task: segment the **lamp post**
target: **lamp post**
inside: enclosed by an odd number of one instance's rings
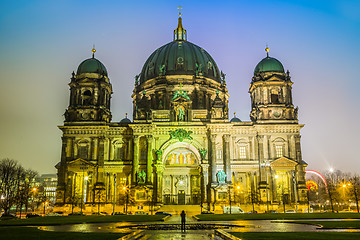
[[[48,203],[46,200],[44,203],[44,213],[43,213],[45,217],[46,210],[46,206]]]
[[[238,198],[238,204],[240,208],[240,186],[238,186],[236,187],[237,191],[236,190]]]
[[[80,211],[82,216],[83,212],[83,206],[85,202],[86,195],[85,190],[86,192],[86,185],[88,178],[88,176],[85,176],[84,179],[84,184],[82,184],[82,190],[81,205],[81,209]]]
[[[123,188],[125,196],[124,211],[125,214],[127,214],[127,210],[128,198],[128,190],[126,186],[123,187]]]
[[[37,189],[35,186],[33,189],[32,187],[33,197],[33,211],[35,214],[35,196]]]
[[[327,186],[327,190],[329,195],[330,202],[332,211],[334,214],[334,209],[332,199],[332,195],[331,191],[333,190],[334,186],[333,174],[334,170],[335,169],[331,168],[329,169],[331,182],[330,181],[330,186],[331,187]]]
[[[113,189],[114,187],[113,200],[113,215],[115,215],[115,211],[116,197],[116,174],[112,175],[114,176],[114,184]]]
[[[229,201],[230,210],[230,214],[232,214],[231,203],[231,185],[228,186]]]

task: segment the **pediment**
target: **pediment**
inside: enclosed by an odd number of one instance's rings
[[[281,157],[271,162],[270,165],[272,167],[290,167],[294,168],[298,163],[295,161],[285,157]]]
[[[191,102],[191,100],[186,98],[182,96],[178,96],[178,97],[172,100],[172,102]]]
[[[69,166],[76,167],[76,166],[80,167],[85,166],[89,167],[93,167],[96,165],[88,161],[81,158],[77,158],[77,159],[70,161],[66,164]]]

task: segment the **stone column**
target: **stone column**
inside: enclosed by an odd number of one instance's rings
[[[289,104],[288,98],[287,95],[287,86],[285,85],[282,90],[284,91],[282,91],[283,93],[283,103],[288,104]]]
[[[105,153],[101,154],[99,154],[98,161],[98,177],[97,182],[99,183],[103,183],[104,181],[104,161],[106,157],[105,151],[104,151],[106,144],[106,143],[108,140],[104,137],[100,137],[99,140],[99,148],[101,149],[100,152],[102,151]]]
[[[148,142],[147,149],[147,165],[146,178],[146,182],[150,184],[151,184],[152,180],[152,172],[153,154],[153,136],[151,135],[147,135],[147,144]]]
[[[208,197],[207,199],[208,194],[207,189],[207,188],[209,180],[208,174],[209,170],[209,164],[201,164],[201,168],[202,170],[200,174],[201,174],[201,189],[203,205],[206,201],[207,202]]]
[[[115,146],[113,140],[113,139],[110,140],[109,149],[109,160],[114,160],[114,154]]]
[[[253,135],[251,138],[251,157],[250,155],[251,160],[255,160],[254,161],[256,160],[256,154],[257,156],[256,151],[257,147],[256,149],[255,137]]]
[[[104,161],[107,160],[109,160],[109,153],[110,139],[106,138],[104,140]]]
[[[210,137],[211,145],[211,181],[212,183],[216,183],[217,181],[216,175],[217,171],[216,162],[216,147],[215,142],[216,144],[216,139],[217,135],[216,134],[212,134]]]
[[[136,177],[136,175],[138,170],[139,164],[139,141],[140,139],[138,135],[134,135],[133,138],[133,150],[134,150],[132,171],[132,183],[135,184],[136,184],[137,175]]]
[[[264,156],[264,159],[263,160],[265,161],[269,159],[269,150],[268,145],[269,147],[268,142],[268,137],[265,135],[264,134],[263,141],[264,154],[263,152]]]
[[[67,137],[66,152],[66,158],[70,158],[72,157],[73,141],[71,140],[74,140],[70,137]]]
[[[227,176],[226,179],[227,182],[230,183],[232,182],[232,178],[230,162],[230,147],[229,143],[230,139],[230,135],[228,134],[224,135],[223,134],[224,151],[223,158],[224,160],[225,172]]]
[[[154,198],[156,202],[162,202],[162,183],[164,167],[162,164],[157,164],[155,165],[156,169],[156,181],[155,198]]]
[[[93,153],[92,151],[93,155],[92,158],[93,160],[97,160],[98,152],[98,139],[96,136],[93,140]]]
[[[295,143],[295,139],[294,135],[291,135],[290,140],[290,158],[294,160],[296,160],[296,152]]]

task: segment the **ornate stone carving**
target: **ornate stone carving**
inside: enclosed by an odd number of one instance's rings
[[[146,180],[146,172],[143,170],[138,173],[138,177],[137,182],[141,184],[144,184]]]
[[[227,176],[226,174],[223,170],[219,170],[217,174],[216,173],[217,179],[219,184],[225,184],[225,181]]]
[[[159,150],[155,150],[155,153],[157,157],[158,162],[159,161],[161,161],[162,154],[162,150],[158,149]]]
[[[174,131],[170,131],[170,132],[171,139],[177,139],[181,142],[185,139],[187,139],[192,140],[193,138],[189,135],[192,134],[192,131],[187,131],[183,129],[179,128],[181,129],[178,129]]]
[[[201,149],[199,149],[199,151],[203,160],[206,158],[207,150],[208,149],[203,148]]]

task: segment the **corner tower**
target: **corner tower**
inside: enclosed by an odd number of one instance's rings
[[[259,123],[265,122],[267,123],[271,122],[278,123],[283,121],[296,123],[298,122],[297,115],[298,108],[294,108],[292,101],[292,83],[289,75],[289,71],[285,72],[282,63],[276,59],[269,56],[269,48],[266,47],[267,56],[259,62],[255,68],[253,77],[250,85],[249,92],[251,97],[252,109],[250,115],[251,121]]]
[[[99,60],[94,57],[95,49],[92,49],[92,57],[83,61],[79,66],[76,75],[73,71],[71,81],[69,84],[70,88],[70,101],[69,106],[65,113],[65,126],[76,122],[89,122],[108,123],[111,121],[110,102],[112,91],[112,87],[105,67]]]

